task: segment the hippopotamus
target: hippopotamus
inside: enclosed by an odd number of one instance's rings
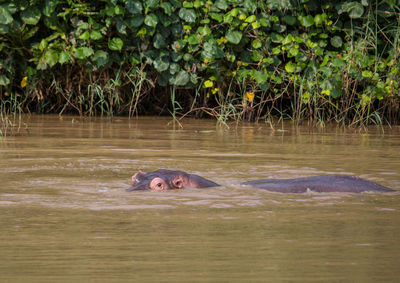
[[[357,177],[345,175],[325,175],[321,176],[317,176],[289,179],[269,179],[249,181],[240,183],[240,185],[244,185],[275,192],[288,193],[304,193],[309,191],[320,192],[345,192],[358,193],[367,191],[372,192],[389,192],[393,190],[370,181]],[[150,190],[159,191],[175,189],[181,189],[186,187],[195,188],[202,188],[217,187],[221,185],[195,174],[191,174],[181,171],[160,169],[155,171],[147,173],[140,171],[132,176],[132,187],[126,191],[141,190]]]

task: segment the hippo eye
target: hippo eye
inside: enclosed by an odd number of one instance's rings
[[[166,185],[164,180],[158,177],[157,177],[153,179],[149,185],[150,189],[153,189],[159,191],[166,189],[167,189]]]

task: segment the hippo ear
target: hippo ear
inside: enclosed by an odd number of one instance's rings
[[[142,171],[140,169],[139,172],[133,175],[131,179],[132,183],[131,181],[132,185],[135,185],[138,181],[137,176],[140,175],[148,174]]]
[[[178,189],[180,189],[184,187],[184,181],[182,177],[180,176],[176,176],[172,182],[173,186]]]

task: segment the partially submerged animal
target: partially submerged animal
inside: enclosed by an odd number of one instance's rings
[[[132,187],[126,191],[139,190],[153,190],[158,191],[176,189],[180,189],[185,187],[200,188],[215,187],[220,185],[197,175],[193,174],[189,174],[185,172],[181,171],[169,170],[163,169],[159,169],[159,170],[152,172],[147,173],[140,171],[132,176]]]
[[[302,193],[310,191],[319,192],[349,192],[358,193],[366,191],[375,192],[389,192],[393,190],[370,181],[353,176],[341,175],[327,175],[323,176],[318,176],[290,179],[269,179],[244,182],[240,184],[270,191],[286,193]],[[140,171],[132,176],[132,187],[126,191],[141,190],[150,190],[159,191],[175,189],[181,189],[186,187],[197,188],[201,188],[216,187],[221,185],[194,174],[190,174],[182,171],[159,169],[159,170],[147,173]]]

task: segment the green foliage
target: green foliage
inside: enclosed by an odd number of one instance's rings
[[[271,110],[290,118],[334,119],[338,121],[361,123],[374,111],[383,117],[392,113],[399,101],[398,51],[400,47],[399,8],[394,1],[316,1],[195,0],[186,1],[168,0],[137,0],[71,1],[44,0],[40,1],[0,1],[0,96],[3,101],[17,100],[25,104],[26,110],[45,111],[77,111],[81,114],[97,114],[93,109],[108,109],[109,113],[131,113],[133,105],[138,106],[140,95],[154,88],[173,88],[180,99],[178,89],[185,90],[189,101],[195,101],[199,95],[210,105],[221,107],[228,104],[242,112],[241,118],[256,119],[250,113],[258,107],[258,116]],[[256,95],[249,105],[245,93],[250,91]],[[21,80],[27,76],[27,86],[22,87]],[[278,111],[273,110],[278,100],[281,104]],[[155,93],[152,99],[164,103]],[[266,109],[268,101],[272,101],[270,110]],[[54,93],[61,96],[54,100]]]

